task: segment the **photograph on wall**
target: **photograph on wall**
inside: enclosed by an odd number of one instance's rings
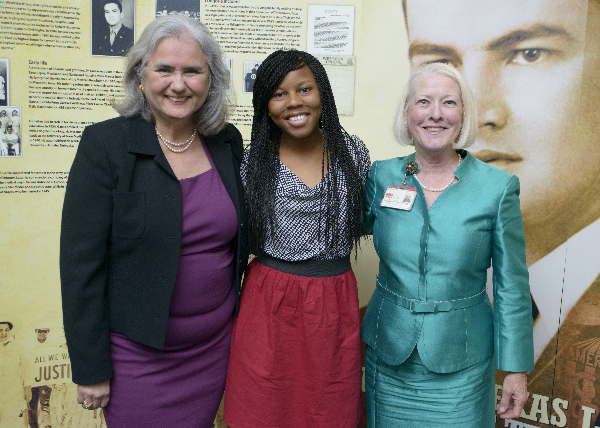
[[[201,8],[201,0],[156,0],[156,17],[171,15],[183,15],[200,20]]]
[[[26,321],[25,325],[10,317],[0,320],[0,382],[3,400],[0,405],[0,426],[9,428],[16,427],[74,427],[97,428],[106,427],[101,411],[87,411],[76,402],[77,386],[71,382],[71,365],[63,330],[49,313],[43,313],[40,318]]]
[[[0,59],[0,106],[7,106],[9,103],[9,59]]]
[[[246,93],[252,93],[253,91],[254,84],[256,77],[256,73],[262,61],[244,61],[244,65],[243,92]]]
[[[14,320],[7,318],[5,314],[0,321],[0,379],[3,399],[0,403],[0,414],[2,418],[0,421],[0,426],[11,426],[7,424],[13,424],[13,426],[24,426],[22,418],[22,415],[27,412],[27,404],[25,400],[22,359],[23,355],[23,349],[16,339]]]
[[[468,80],[476,98],[480,124],[477,141],[467,150],[480,160],[519,177],[521,210],[523,217],[533,310],[535,369],[528,377],[529,399],[521,416],[529,422],[571,427],[593,426],[600,409],[600,319],[598,286],[600,269],[600,207],[594,194],[595,181],[583,177],[597,176],[600,163],[600,151],[595,134],[590,131],[599,121],[590,100],[597,99],[600,80],[596,71],[600,65],[600,37],[590,29],[600,22],[599,8],[586,0],[545,0],[524,6],[519,0],[481,2],[473,0],[459,2],[403,0],[408,38],[408,55],[412,71],[427,62],[450,63],[458,68]],[[571,191],[564,193],[561,175],[578,170],[578,178],[570,182]],[[496,383],[501,386],[505,373],[497,372]],[[508,426],[498,418],[497,426]],[[568,156],[563,156],[565,147],[569,147]]]
[[[97,56],[103,56],[122,57],[126,56],[127,52],[134,44],[135,32],[134,24],[135,22],[135,0],[92,0],[91,32],[92,55]]]
[[[535,369],[527,374],[529,398],[519,419],[505,420],[497,416],[495,428],[600,428],[600,205],[595,184],[600,176],[600,146],[595,128],[600,121],[596,100],[600,91],[600,0],[478,0],[409,0],[373,2],[351,0],[343,4],[354,8],[357,21],[350,34],[326,2],[277,2],[273,0],[180,0],[41,0],[33,2],[3,2],[0,13],[4,20],[0,74],[0,212],[5,224],[0,247],[0,296],[0,428],[36,426],[106,428],[102,410],[87,410],[79,403],[64,337],[60,302],[59,247],[64,190],[84,127],[120,115],[107,104],[112,94],[120,94],[127,48],[119,48],[121,28],[130,29],[128,46],[156,16],[181,14],[200,17],[221,45],[230,74],[236,61],[232,92],[238,95],[230,120],[249,142],[252,117],[251,93],[259,64],[275,49],[287,49],[292,40],[300,50],[326,46],[329,50],[314,54],[324,57],[342,127],[364,139],[373,161],[410,154],[415,148],[397,146],[392,131],[397,101],[411,71],[426,62],[436,61],[454,65],[463,73],[473,91],[480,120],[477,142],[466,149],[471,155],[519,178],[533,316]],[[362,314],[375,287],[378,259],[372,239],[363,244],[353,262]],[[335,85],[343,80],[352,116],[344,116],[343,99]],[[343,40],[354,40],[352,56],[334,51]],[[495,372],[496,393],[500,395],[506,372]],[[224,428],[222,405],[214,427]],[[366,406],[358,428],[367,428]],[[323,6],[323,13],[314,13],[308,14],[312,6]],[[111,42],[110,27],[117,27]],[[356,84],[350,84],[352,67]],[[493,288],[490,270],[488,289]],[[53,312],[40,316],[47,307]]]
[[[308,12],[307,51],[314,55],[353,55],[354,24],[354,6],[309,5]]]
[[[339,115],[353,115],[354,109],[354,105],[355,63],[355,57],[337,56],[321,56],[317,55],[316,57],[324,67],[329,79],[334,97],[337,110]]]
[[[21,108],[9,106],[0,110],[0,157],[19,157],[22,155],[21,128]]]
[[[227,95],[232,95],[233,81],[232,62],[232,58],[222,58],[223,62],[227,68],[229,75],[229,89],[227,89],[226,94]]]

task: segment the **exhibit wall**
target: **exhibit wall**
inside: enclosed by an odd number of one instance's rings
[[[600,175],[600,141],[595,130],[600,121],[596,100],[600,94],[600,5],[598,0],[450,0],[347,0],[325,1],[291,0],[122,0],[122,25],[127,28],[112,43],[102,3],[96,0],[0,0],[0,421],[2,427],[42,426],[97,427],[106,426],[101,411],[87,411],[77,404],[62,321],[58,255],[62,201],[69,172],[84,126],[117,116],[109,103],[120,96],[127,49],[149,22],[163,15],[181,13],[202,20],[220,44],[232,81],[230,122],[235,124],[249,144],[253,74],[260,62],[274,49],[310,50],[323,61],[331,80],[343,127],[365,141],[373,161],[412,153],[412,148],[399,146],[392,137],[397,100],[412,69],[427,61],[451,62],[463,72],[475,93],[480,120],[479,139],[469,150],[480,159],[519,176],[534,311],[535,371],[528,375],[530,397],[519,420],[497,420],[496,427],[593,427],[600,413],[600,204],[597,192]],[[378,260],[370,238],[365,238],[353,263],[359,286],[359,301],[363,313],[375,286]],[[504,372],[496,373],[496,390],[499,398]],[[337,29],[323,37],[321,23]],[[220,414],[214,426],[224,427]]]

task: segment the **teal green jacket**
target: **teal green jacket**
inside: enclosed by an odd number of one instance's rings
[[[519,179],[480,161],[465,151],[461,151],[465,158],[455,171],[458,181],[439,195],[429,210],[421,187],[413,176],[408,176],[406,186],[416,188],[417,195],[413,208],[408,211],[380,206],[387,186],[401,186],[407,162],[415,159],[414,155],[375,162],[368,175],[366,220],[368,230],[372,229],[375,248],[380,259],[376,288],[369,303],[362,326],[362,338],[377,354],[384,363],[395,365],[403,363],[416,346],[423,362],[432,372],[445,373],[457,371],[486,360],[495,354],[495,369],[517,372],[534,370],[531,304],[528,271],[526,266],[524,233],[519,201]],[[485,291],[487,270],[493,262],[493,308]]]

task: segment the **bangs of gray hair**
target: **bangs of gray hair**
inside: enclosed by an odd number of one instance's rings
[[[458,84],[461,94],[461,99],[463,107],[461,129],[458,137],[452,145],[454,149],[466,148],[473,144],[477,138],[478,124],[476,104],[471,90],[464,76],[454,67],[448,64],[438,63],[427,63],[418,68],[411,76],[399,100],[394,132],[396,140],[402,145],[414,145],[414,139],[410,131],[408,121],[408,115],[409,103],[415,92],[418,84],[423,77],[436,73],[445,75],[451,78]]]
[[[193,118],[198,132],[204,135],[214,135],[224,127],[229,111],[229,105],[227,101],[227,91],[230,87],[229,72],[222,60],[222,55],[220,47],[206,27],[197,20],[181,15],[175,15],[156,18],[146,27],[137,42],[129,51],[127,55],[128,60],[123,80],[124,98],[113,102],[113,108],[124,117],[131,117],[140,116],[148,122],[153,122],[152,112],[149,104],[139,87],[148,61],[161,41],[170,37],[191,37],[199,44],[206,57],[210,71],[210,95],[200,109],[194,113]]]

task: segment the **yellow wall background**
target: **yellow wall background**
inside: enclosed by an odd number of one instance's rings
[[[45,193],[0,193],[0,321],[10,321],[14,326],[9,335],[10,346],[0,346],[0,387],[5,393],[0,395],[0,427],[25,426],[27,385],[20,390],[15,385],[19,377],[31,377],[35,361],[44,355],[66,350],[62,324],[61,301],[58,262],[61,212],[64,189],[54,188]],[[0,0],[0,18],[4,23],[25,18],[17,12],[8,14],[1,8],[12,7],[35,8],[34,4],[77,8],[81,33],[76,49],[0,45],[0,58],[9,59],[9,105],[21,107],[22,157],[0,157],[0,191],[7,190],[7,184],[16,173],[31,173],[30,177],[59,177],[63,184],[75,154],[76,147],[31,147],[30,120],[52,121],[97,122],[116,116],[116,112],[109,106],[94,106],[91,110],[39,109],[29,107],[31,62],[45,62],[44,67],[123,71],[126,59],[91,56],[91,1],[67,0],[36,0],[15,2]],[[395,1],[358,1],[334,0],[313,2],[309,4],[354,5],[355,11],[354,54],[356,61],[354,116],[341,116],[341,122],[347,131],[362,138],[371,152],[372,160],[400,155],[403,151],[393,140],[392,125],[397,99],[408,76],[408,64],[403,54],[406,50],[406,37],[400,3]],[[92,427],[104,425],[98,412],[82,412],[75,402],[75,389],[73,385],[57,383],[53,387],[50,405],[54,426],[71,426]],[[359,284],[361,307],[366,305],[374,287],[377,259],[371,243],[368,239],[363,244],[356,263],[356,272]],[[250,55],[224,51],[224,57],[233,58],[233,101],[239,105],[251,107],[251,94],[242,93],[243,60],[262,60],[266,55]],[[306,49],[306,17],[309,2],[305,0],[261,1],[240,0],[239,5],[293,7],[302,7],[301,49]],[[147,23],[155,18],[155,2],[151,0],[136,0],[135,5],[135,32],[137,38]],[[50,328],[46,341],[42,345],[37,341],[35,329]],[[240,125],[245,141],[249,142],[250,127]],[[14,406],[20,406],[23,416],[14,415]],[[201,2],[201,11],[205,10],[206,4]]]
[[[22,157],[0,157],[0,321],[10,321],[14,326],[9,335],[9,345],[0,344],[0,421],[0,427],[25,426],[25,417],[15,413],[15,409],[26,410],[27,383],[22,380],[36,375],[31,373],[51,355],[58,355],[61,362],[65,346],[62,324],[58,255],[61,212],[64,189],[54,187],[45,193],[4,193],[11,178],[19,175],[52,177],[64,182],[77,147],[32,147],[31,121],[99,122],[117,115],[110,106],[96,106],[89,110],[41,109],[30,107],[31,62],[46,62],[46,67],[122,71],[125,64],[124,58],[91,57],[91,1],[69,0],[0,0],[0,30],[14,19],[23,17],[17,13],[7,14],[6,7],[35,8],[33,4],[76,8],[79,13],[77,24],[82,30],[76,49],[17,46],[12,48],[0,42],[0,58],[9,60],[9,105],[21,107]],[[306,17],[309,4],[353,5],[355,10],[354,53],[356,63],[354,115],[341,117],[341,123],[349,133],[358,135],[369,148],[372,161],[408,154],[412,149],[399,146],[394,140],[392,131],[398,98],[409,76],[408,45],[401,0],[317,0],[239,0],[239,5],[291,7],[302,8],[301,50],[306,48]],[[567,342],[562,349],[558,340],[560,353],[538,366],[529,379],[545,378],[542,386],[530,386],[532,396],[526,406],[528,426],[541,427],[551,426],[586,427],[581,405],[598,410],[595,391],[600,385],[596,380],[595,368],[575,367]],[[56,381],[51,402],[53,426],[99,427],[104,424],[99,412],[85,412],[75,402],[75,389],[72,384]],[[378,261],[371,240],[367,237],[353,262],[359,286],[360,307],[366,305],[374,289]],[[246,108],[251,105],[251,94],[242,93],[243,60],[262,60],[266,55],[252,55],[224,51],[224,57],[233,59],[233,101]],[[135,36],[155,17],[155,0],[136,0],[135,5]],[[553,398],[573,399],[568,410],[570,422],[566,425],[544,423],[543,414],[552,416]],[[589,21],[588,26],[588,42],[592,48],[586,51],[586,64],[596,64],[599,22]],[[580,124],[584,130],[586,122],[597,121],[598,114],[594,97],[583,97]],[[591,311],[584,314],[587,338],[599,336],[600,317]],[[50,328],[46,342],[38,343],[35,329]],[[599,70],[587,66],[582,78],[594,81]],[[250,128],[244,124],[238,128],[249,143]],[[590,1],[590,11],[600,8],[597,1]],[[581,382],[574,385],[570,377],[576,373]],[[572,393],[586,390],[586,400]],[[203,12],[210,3],[202,1],[201,8]],[[497,383],[501,383],[502,374],[498,374]],[[502,420],[496,426],[505,426]]]

